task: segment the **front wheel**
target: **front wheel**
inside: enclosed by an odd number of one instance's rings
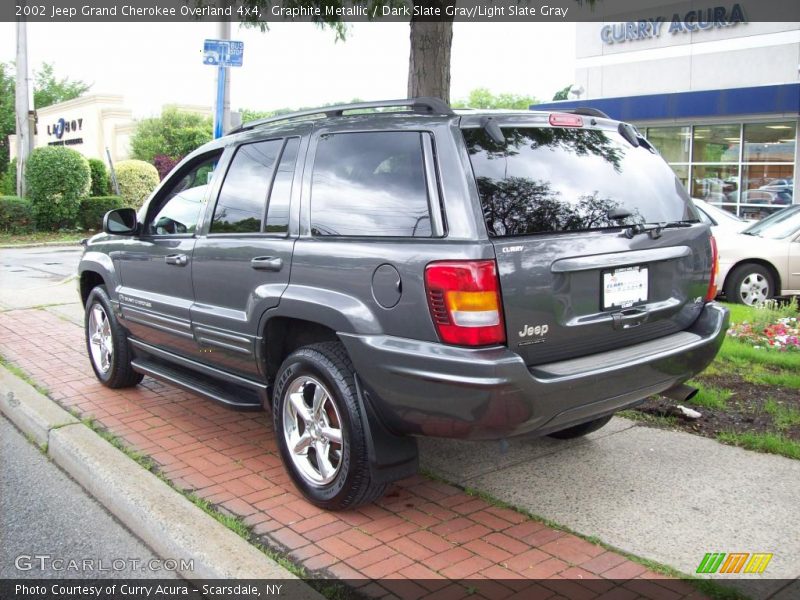
[[[116,319],[104,286],[97,286],[89,294],[85,309],[85,334],[87,350],[92,367],[98,380],[107,387],[112,388],[132,387],[141,382],[143,375],[133,370],[131,363],[131,353],[126,332]]]
[[[561,439],[571,439],[581,437],[598,430],[607,424],[611,419],[613,415],[608,416],[583,423],[566,429],[549,434],[550,437]]]
[[[326,342],[300,348],[286,359],[279,370],[274,391],[273,419],[277,442],[282,459],[296,486],[310,502],[322,508],[336,510],[356,507],[370,502],[383,495],[387,485],[372,481],[368,457],[368,446],[366,420],[356,390],[353,367],[342,344]]]
[[[747,263],[736,267],[728,278],[725,288],[726,299],[731,302],[753,306],[762,304],[774,296],[775,292],[772,276],[768,269],[761,265],[753,263]]]

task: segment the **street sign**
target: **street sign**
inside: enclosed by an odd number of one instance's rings
[[[207,39],[204,41],[203,58],[203,64],[221,67],[240,67],[243,63],[243,53],[244,43],[240,41]]]

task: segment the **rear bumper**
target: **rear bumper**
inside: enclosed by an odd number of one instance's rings
[[[504,347],[468,349],[387,336],[340,334],[376,413],[389,429],[397,433],[456,438],[493,439],[532,433],[544,434],[600,417],[639,403],[650,395],[667,390],[703,370],[715,357],[724,339],[729,319],[728,310],[716,303],[708,303],[691,329],[640,344],[576,359],[527,367],[519,356]]]

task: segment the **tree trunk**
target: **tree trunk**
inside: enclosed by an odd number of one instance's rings
[[[449,104],[450,97],[450,67],[453,26],[452,18],[437,22],[419,20],[421,17],[412,17],[410,24],[410,50],[408,84],[408,98],[426,96],[440,98]],[[434,5],[439,7],[444,15],[446,7],[455,5],[456,0],[437,0],[433,2],[425,2],[426,6]],[[420,1],[414,0],[414,6],[423,5]]]

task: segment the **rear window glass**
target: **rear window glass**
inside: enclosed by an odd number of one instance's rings
[[[615,131],[562,128],[503,128],[506,144],[495,143],[483,129],[467,129],[463,132],[476,179],[489,236],[501,237],[543,233],[600,229],[642,223],[694,221],[698,218],[681,183],[661,157],[642,146],[634,147]],[[623,212],[629,213],[628,217],[616,220],[609,215],[617,217]]]

